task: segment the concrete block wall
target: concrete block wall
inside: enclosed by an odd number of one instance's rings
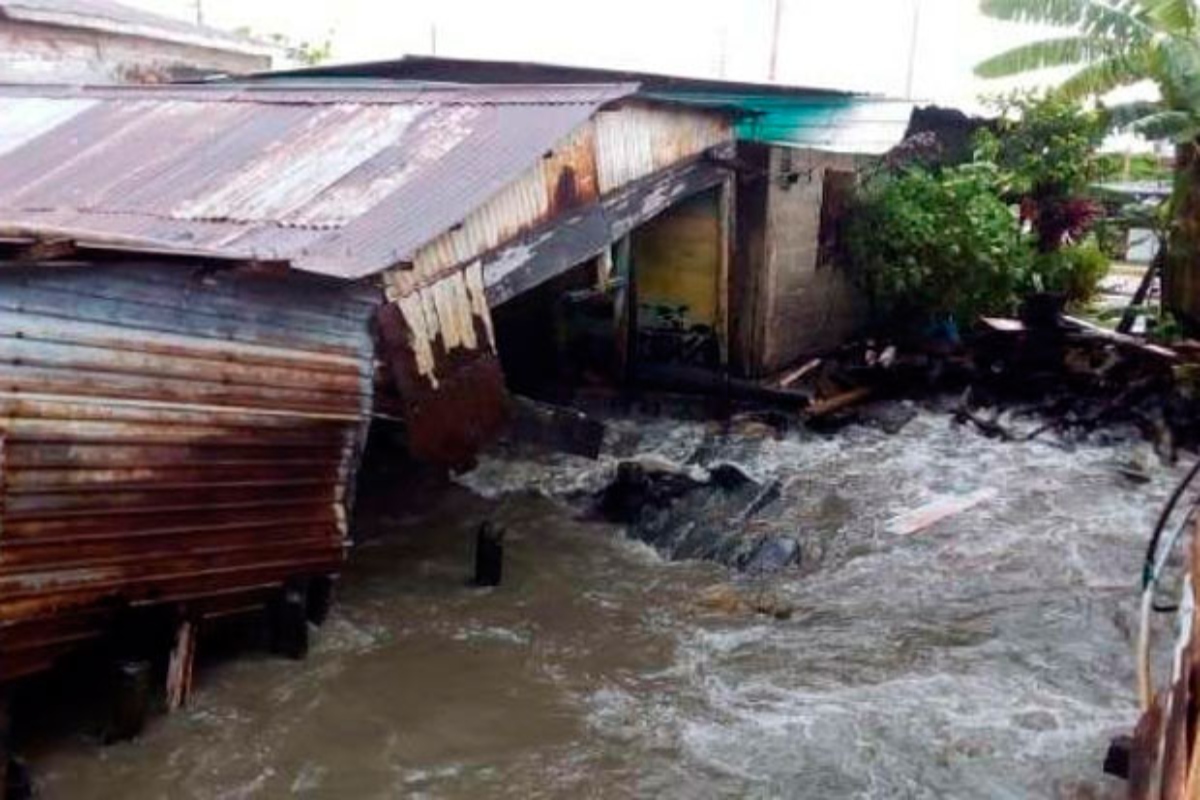
[[[819,263],[821,217],[826,169],[853,171],[857,167],[855,156],[772,146],[768,159],[762,274],[758,284],[758,309],[761,332],[753,359],[754,371],[761,375],[777,371],[802,358],[837,347],[857,335],[866,321],[866,300],[858,291],[843,265]]]

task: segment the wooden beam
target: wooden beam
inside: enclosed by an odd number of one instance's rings
[[[78,252],[76,242],[72,239],[61,237],[51,237],[45,239],[41,239],[16,250],[11,260],[20,263],[32,263],[52,261],[61,261],[76,256]]]
[[[731,302],[733,295],[731,285],[735,243],[736,196],[734,175],[728,173],[719,188],[718,202],[719,224],[718,245],[720,249],[717,282],[717,292],[716,327],[722,367],[727,368],[731,361],[731,330]]]
[[[168,666],[166,691],[168,711],[177,711],[185,707],[190,700],[193,686],[193,677],[196,648],[197,625],[192,619],[185,617],[178,624]]]
[[[615,359],[617,374],[623,384],[631,379],[635,358],[636,336],[636,311],[637,307],[636,292],[632,267],[631,238],[627,235],[619,240],[614,249],[614,274],[616,279],[617,289],[614,301],[614,324],[616,348]]]
[[[482,258],[488,304],[495,307],[599,255],[610,245],[686,198],[730,181],[730,170],[701,157],[634,181],[589,205],[558,216]]]
[[[1139,310],[1145,302],[1155,279],[1163,270],[1166,259],[1166,247],[1161,244],[1156,254],[1143,276],[1129,304],[1123,312],[1115,331],[1122,334],[1130,334],[1139,314]]]

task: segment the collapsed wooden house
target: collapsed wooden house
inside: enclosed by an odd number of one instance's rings
[[[701,85],[647,88],[635,81],[450,84],[329,76],[157,87],[0,86],[0,687],[52,667],[63,656],[152,619],[175,634],[172,702],[184,702],[197,627],[209,619],[271,606],[301,616],[320,601],[347,554],[358,470],[374,418],[398,416],[410,454],[449,466],[462,465],[506,423],[506,390],[558,368],[606,370],[618,382],[657,362],[753,375],[776,368],[843,329],[827,325],[845,293],[847,276],[821,260],[823,232],[858,154],[885,149],[903,136],[904,121],[891,112],[855,135],[854,123],[872,103],[845,96]]]
[[[0,87],[0,685],[48,668],[60,657],[156,609],[178,625],[178,652],[190,657],[196,625],[209,618],[263,606],[338,571],[346,552],[356,471],[375,408],[380,361],[399,396],[412,451],[449,464],[462,460],[504,421],[504,383],[496,355],[491,305],[551,279],[699,191],[732,185],[720,156],[733,137],[727,114],[636,99],[634,85],[469,88],[358,83],[340,87],[189,86],[152,88]]]

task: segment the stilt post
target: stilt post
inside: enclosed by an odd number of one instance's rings
[[[174,643],[170,656],[168,667],[166,691],[168,712],[178,711],[186,706],[191,697],[196,646],[197,625],[194,620],[185,616],[180,619],[176,629]]]

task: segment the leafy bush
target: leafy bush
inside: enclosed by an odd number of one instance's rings
[[[1003,102],[1001,121],[978,137],[974,163],[938,170],[884,160],[882,172],[867,180],[844,231],[847,259],[880,313],[921,323],[950,318],[968,326],[980,314],[1012,314],[1027,291],[1062,292],[1073,302],[1088,300],[1107,271],[1108,260],[1091,230],[1101,209],[1085,192],[1095,171],[1094,156],[1104,132],[1100,115],[1054,98],[1017,95]]]
[[[1000,116],[994,131],[984,129],[977,137],[977,160],[993,163],[999,168],[1005,193],[1013,197],[1067,195],[1081,192],[1100,172],[1095,159],[1096,150],[1105,137],[1104,119],[1099,112],[1083,110],[1078,103],[1063,100],[1052,94],[1041,96],[1029,93],[1018,93],[992,100]]]
[[[1079,105],[1055,97],[1018,93],[994,102],[1001,114],[994,131],[984,130],[977,137],[977,159],[995,164],[999,171],[1002,197],[1020,205],[1022,221],[1029,223],[1037,234],[1038,250],[1049,254],[1061,247],[1081,240],[1101,211],[1099,205],[1083,195],[1099,171],[1094,155],[1106,132],[1101,113],[1082,109]]]
[[[1084,303],[1092,298],[1109,269],[1110,261],[1095,237],[1089,237],[1083,241],[1051,253],[1038,253],[1031,277],[1033,284],[1030,289],[1062,293],[1070,303]]]
[[[1011,210],[1000,198],[996,189],[997,171],[988,164],[974,164],[946,169],[937,175],[918,168],[879,176],[865,186],[847,223],[846,246],[851,265],[879,311],[889,315],[929,320],[950,317],[967,324],[982,313],[1011,313],[1017,304],[1019,290],[1027,285],[1034,252],[1028,238],[1022,234]]]

